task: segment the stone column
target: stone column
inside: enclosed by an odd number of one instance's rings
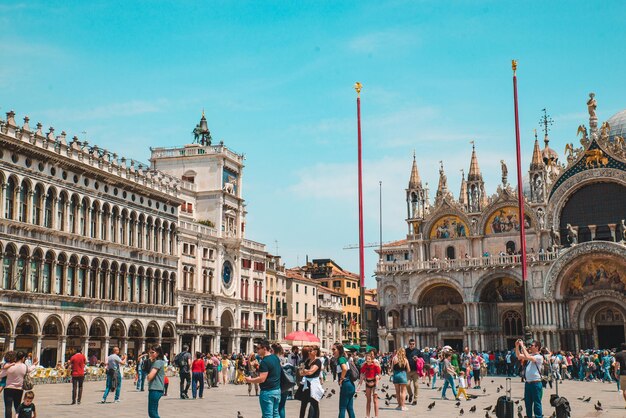
[[[34,358],[39,359],[40,359],[41,355],[42,348],[42,344],[43,336],[41,335],[37,335],[36,346],[35,351],[33,355]]]
[[[121,350],[123,355],[126,355],[128,352],[128,338],[124,337],[122,339],[122,345]]]
[[[138,354],[143,352],[146,351],[146,339],[142,337],[140,345],[140,350],[139,348]]]
[[[215,336],[212,340],[212,346],[211,351],[214,353],[218,353],[219,351],[221,335],[221,332],[217,331],[219,332],[216,332]]]
[[[110,339],[111,338],[107,336],[105,337],[104,338],[104,346],[102,351],[101,352],[101,361],[104,361],[108,355],[109,351]]]
[[[66,348],[67,338],[65,335],[61,336],[60,335],[57,357],[57,362],[65,363],[65,354]]]
[[[89,339],[88,337],[84,339],[83,350],[83,354],[87,357],[88,357],[89,343]]]
[[[199,334],[195,334],[193,340],[193,344],[194,348],[190,350],[193,353],[197,351],[201,351],[201,337]]]
[[[4,218],[5,216],[5,209],[6,191],[7,185],[6,183],[2,183],[1,188],[2,186],[2,197],[0,200],[0,216]]]

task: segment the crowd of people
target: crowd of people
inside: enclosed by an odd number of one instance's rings
[[[409,405],[417,405],[420,385],[439,390],[441,399],[468,399],[480,393],[482,379],[488,375],[518,376],[525,382],[524,399],[527,418],[542,417],[541,401],[544,389],[556,381],[575,380],[615,384],[626,400],[626,343],[618,353],[609,350],[551,351],[536,340],[526,344],[521,340],[516,341],[514,349],[504,351],[471,351],[468,346],[457,352],[448,346],[433,348],[417,348],[415,340],[410,340],[408,346],[389,353],[379,353],[374,350],[367,353],[349,352],[341,343],[335,343],[330,352],[323,352],[318,345],[294,346],[284,350],[283,345],[260,341],[252,354],[192,354],[187,346],[170,360],[158,344],[133,359],[121,354],[116,346],[101,364],[106,370],[105,390],[101,402],[106,403],[110,393],[114,394],[113,402],[119,402],[123,380],[122,368],[130,366],[134,379],[132,387],[139,391],[148,391],[148,413],[150,418],[159,418],[159,400],[168,394],[169,374],[178,374],[180,381],[178,396],[182,399],[195,398],[203,399],[205,390],[228,384],[246,385],[248,396],[258,396],[263,418],[284,418],[286,401],[290,399],[300,402],[300,417],[320,418],[320,400],[330,398],[338,392],[338,418],[355,417],[353,402],[357,392],[364,392],[366,401],[366,417],[378,417],[381,401],[387,406],[395,402],[397,410],[407,410]],[[32,418],[36,417],[32,379],[29,374],[38,367],[37,360],[22,351],[8,351],[4,355],[0,369],[0,390],[3,394],[6,418]],[[86,365],[90,363],[79,347],[66,363],[57,366],[68,370],[72,380],[71,404],[81,404]],[[390,383],[396,391],[392,395]]]

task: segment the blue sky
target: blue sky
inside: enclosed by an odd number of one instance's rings
[[[589,91],[595,91],[601,121],[626,107],[625,1],[578,1],[359,1],[238,2],[232,1],[0,2],[0,112],[11,109],[30,118],[131,158],[147,162],[150,146],[173,146],[192,142],[191,132],[204,107],[213,138],[247,157],[244,191],[248,206],[247,238],[266,243],[270,251],[282,255],[289,266],[303,263],[307,255],[311,258],[334,258],[345,268],[358,271],[358,251],[341,249],[358,241],[356,201],[356,130],[354,81],[362,81],[366,242],[378,241],[378,183],[383,182],[384,242],[403,238],[406,232],[404,194],[415,149],[422,179],[430,184],[432,198],[436,189],[438,160],[443,160],[450,188],[458,195],[461,168],[468,170],[473,139],[489,193],[494,193],[500,179],[500,159],[505,159],[512,174],[515,158],[510,60],[518,59],[521,130],[526,169],[532,149],[532,133],[545,106],[554,119],[551,146],[562,154],[566,142],[575,142],[577,125],[587,122],[586,102]],[[366,261],[367,283],[372,286],[376,255],[369,248]]]

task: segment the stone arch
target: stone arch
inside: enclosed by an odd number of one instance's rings
[[[6,337],[5,338],[5,343],[9,342],[8,341],[8,336],[12,335],[13,333],[13,325],[10,316],[3,312],[0,312],[0,336]]]
[[[37,318],[33,315],[29,313],[21,315],[15,324],[15,328],[14,335],[18,338],[21,336],[28,336],[33,337],[40,334],[41,329],[40,324]]]
[[[161,337],[165,339],[168,338],[175,338],[175,329],[174,325],[170,322],[168,320],[163,326],[163,328],[161,332]]]
[[[518,211],[518,201],[513,199],[514,200],[499,200],[486,208],[480,218],[478,228],[479,234],[487,235],[487,228],[489,219],[499,211],[509,207],[514,207]],[[532,207],[531,208],[526,202],[524,205],[525,216],[530,218],[531,229],[534,229],[538,223],[537,217]]]
[[[452,305],[461,305],[464,303],[463,298],[463,293],[447,282],[434,283],[427,287],[419,294],[417,302],[418,306]],[[451,292],[444,288],[455,290],[457,292]]]
[[[46,317],[45,321],[43,321],[42,333],[45,337],[45,335],[55,335],[59,336],[65,334],[65,330],[64,325],[62,319],[57,314],[52,314]]]
[[[434,325],[438,330],[440,332],[450,332],[448,331],[458,332],[462,331],[464,325],[463,314],[453,309],[448,308],[437,314],[434,320]]]
[[[591,292],[585,296],[576,308],[573,314],[574,324],[578,332],[580,342],[580,346],[596,347],[604,349],[615,349],[623,342],[626,335],[626,301],[623,296],[618,292],[610,290],[599,290]],[[615,316],[609,321],[605,318],[600,318],[601,313],[611,310]]]
[[[558,180],[555,187],[550,193],[550,197],[546,210],[547,218],[546,216],[547,223],[546,228],[549,229],[553,226],[558,229],[561,222],[561,214],[564,207],[570,197],[580,189],[593,183],[604,182],[614,182],[626,187],[626,171],[613,168],[594,168],[596,169],[586,170],[573,175],[559,185]]]
[[[592,241],[579,244],[571,248],[562,251],[557,259],[549,268],[545,276],[543,293],[545,298],[561,300],[565,298],[562,290],[564,280],[569,279],[567,272],[571,272],[574,267],[580,264],[581,257],[594,257],[601,256],[614,257],[622,260],[626,259],[626,247],[618,243],[603,241]]]
[[[521,275],[516,271],[512,269],[497,269],[479,278],[470,292],[472,302],[481,302],[481,295],[487,286],[491,284],[495,280],[500,278],[507,277],[512,279],[519,284],[522,285],[522,279]]]
[[[434,228],[438,225],[439,221],[447,217],[455,217],[462,221],[463,225],[464,235],[459,235],[451,236],[448,238],[442,238],[445,239],[462,239],[471,235],[472,233],[470,226],[472,225],[469,219],[466,214],[455,208],[449,207],[447,208],[443,208],[434,215],[431,220],[426,223],[423,230],[427,237],[431,237],[433,232]],[[456,231],[457,234],[460,231]]]
[[[123,320],[119,319],[115,319],[111,324],[109,328],[109,336],[112,337],[126,337],[127,333],[126,332],[126,326]]]
[[[451,287],[459,293],[463,298],[464,294],[461,284],[451,277],[440,274],[433,274],[425,277],[420,282],[413,291],[409,300],[417,302],[424,291],[433,286],[438,285],[446,285]]]
[[[97,337],[105,338],[108,334],[108,330],[106,322],[103,318],[97,316],[91,323],[89,329],[89,338],[99,338]]]
[[[82,316],[74,316],[68,323],[66,332],[68,336],[84,337],[88,336],[88,331],[89,329],[86,322]]]

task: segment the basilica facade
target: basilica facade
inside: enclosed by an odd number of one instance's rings
[[[568,144],[563,159],[550,146],[546,128],[543,150],[536,137],[524,193],[524,220],[520,219],[517,190],[509,184],[506,164],[502,160],[502,180],[495,194],[488,196],[481,173],[476,150],[472,150],[468,175],[462,178],[458,200],[450,192],[443,164],[440,168],[439,183],[433,202],[421,181],[415,156],[406,193],[408,232],[406,238],[383,246],[376,274],[382,318],[378,333],[381,350],[387,351],[406,345],[411,337],[422,347],[447,345],[489,350],[512,348],[515,339],[523,337],[524,313],[519,230],[523,221],[526,234],[527,260],[527,323],[532,334],[550,348],[614,348],[625,340],[626,328],[626,157],[626,110],[618,113],[599,126],[596,114],[596,100],[592,93],[588,101],[589,127],[578,126],[579,146]]]

